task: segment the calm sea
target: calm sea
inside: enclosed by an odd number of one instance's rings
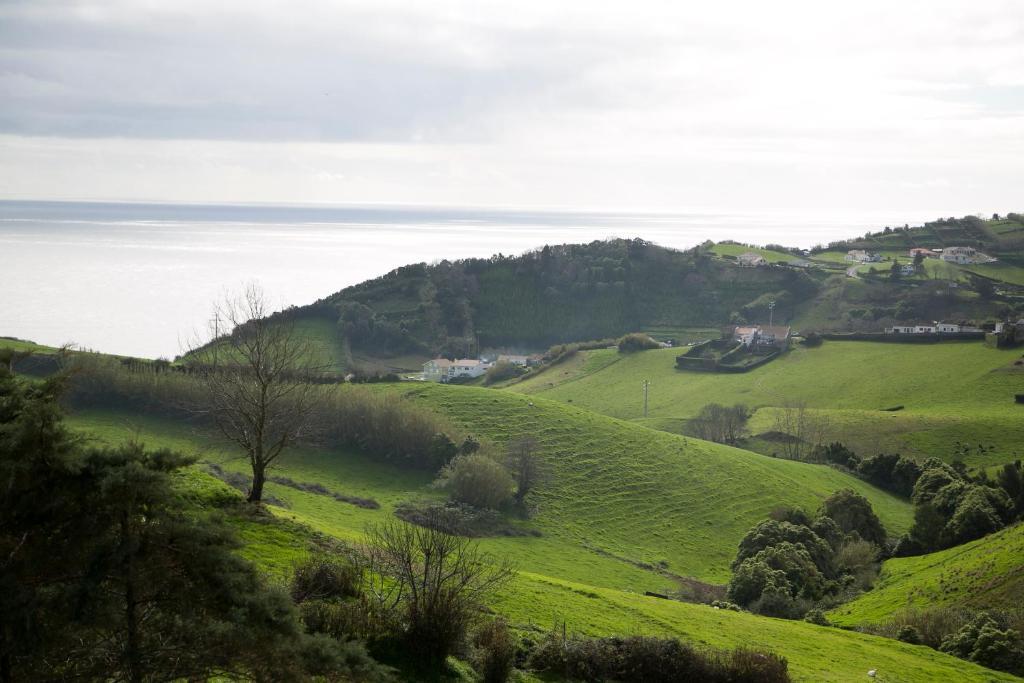
[[[919,221],[928,215],[810,214],[791,212],[734,213],[706,211],[670,214],[589,213],[395,207],[249,206],[0,201],[0,334],[56,345],[68,342],[96,350],[149,357],[178,355],[186,338],[207,326],[212,302],[250,281],[258,281],[278,307],[304,304],[404,264],[504,253],[515,254],[548,243],[579,242],[615,237],[640,237],[669,247],[686,248],[706,240],[733,239],[758,245],[771,242],[806,246],[863,233],[885,225]]]

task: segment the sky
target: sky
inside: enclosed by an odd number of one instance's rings
[[[212,202],[361,203],[655,210],[706,207],[751,210],[760,208],[920,210],[924,217],[1024,210],[1024,2],[992,0],[813,2],[561,2],[524,0],[459,2],[212,0],[0,0],[0,198]]]

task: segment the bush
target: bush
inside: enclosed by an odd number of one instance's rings
[[[730,651],[698,650],[675,639],[636,636],[590,639],[551,634],[535,648],[527,664],[534,670],[590,682],[614,680],[624,682],[667,683],[681,681],[700,681],[708,683],[782,683],[790,680],[786,660],[774,654],[741,649]]]
[[[954,634],[943,640],[939,650],[990,668],[1017,674],[1024,674],[1024,642],[1020,633],[1003,625],[991,613],[981,612]]]
[[[475,670],[480,676],[483,683],[503,683],[508,680],[513,667],[516,655],[516,643],[504,620],[497,619],[482,625],[473,635],[471,661]]]
[[[923,642],[919,632],[913,625],[905,625],[900,627],[896,637],[901,641],[910,644],[919,645]]]
[[[640,333],[631,333],[620,338],[617,343],[619,351],[625,353],[654,349],[660,348],[659,344],[648,335]]]
[[[437,483],[438,487],[447,490],[452,500],[479,508],[498,509],[512,497],[514,482],[512,477],[504,466],[487,455],[476,453],[458,456],[443,469]]]
[[[845,533],[849,534],[855,532],[863,539],[883,548],[886,542],[886,533],[882,524],[874,512],[868,500],[850,489],[843,489],[829,496],[822,504],[821,515],[831,517]]]
[[[831,621],[830,623],[821,609],[813,609],[808,611],[804,618],[804,621],[821,626],[831,626]]]
[[[356,564],[338,556],[319,553],[313,554],[296,564],[290,586],[290,593],[295,603],[302,603],[311,600],[338,600],[359,595],[362,578],[362,569]]]
[[[492,365],[485,374],[484,380],[484,384],[489,386],[496,383],[518,377],[525,373],[526,369],[518,365],[505,361],[499,361]]]

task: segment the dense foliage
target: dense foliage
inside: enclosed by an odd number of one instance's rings
[[[63,427],[57,401],[64,378],[57,377],[35,386],[18,381],[0,368],[0,477],[6,489],[0,500],[0,650],[0,680],[178,680],[225,676],[235,679],[301,680],[317,674],[341,675],[363,667],[372,671],[376,665],[356,647],[305,634],[289,596],[264,584],[256,569],[233,552],[238,546],[228,526],[201,509],[190,509],[172,486],[173,477],[191,461],[170,451],[150,451],[131,443],[115,449],[94,449],[73,438]]]

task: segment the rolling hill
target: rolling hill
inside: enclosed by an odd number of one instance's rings
[[[1024,599],[1024,524],[1019,524],[969,543],[922,556],[892,559],[885,562],[880,579],[874,589],[829,613],[829,619],[842,626],[858,626],[883,623],[901,608],[963,607],[980,608],[1018,608]]]
[[[735,547],[703,520],[738,515],[756,519],[773,501],[757,496],[751,501],[719,494],[711,488],[759,478],[755,483],[791,502],[811,504],[831,486],[860,483],[820,476],[823,468],[770,460],[736,450],[690,441],[680,450],[681,439],[546,401],[466,388],[421,387],[412,390],[413,399],[434,406],[458,420],[486,420],[488,434],[497,439],[525,427],[540,437],[558,476],[571,478],[543,493],[536,516],[526,525],[542,530],[543,536],[486,539],[481,543],[490,551],[512,557],[520,569],[516,579],[491,606],[521,631],[535,636],[563,623],[569,631],[590,635],[636,633],[673,636],[718,647],[744,646],[773,649],[788,658],[795,681],[854,680],[875,668],[881,681],[923,681],[940,680],[991,681],[1015,679],[933,651],[869,635],[644,596],[641,591],[672,583],[666,577],[581,545],[583,536],[592,537],[593,548],[638,549],[663,555],[723,550]],[[304,449],[286,458],[275,474],[376,500],[382,506],[374,511],[274,482],[266,490],[282,504],[270,507],[275,517],[251,516],[231,519],[245,545],[242,552],[273,575],[284,576],[318,539],[317,533],[357,543],[366,524],[388,517],[397,501],[437,497],[426,476],[395,469],[350,452]],[[205,435],[173,421],[116,413],[84,412],[72,418],[75,428],[105,443],[137,438],[151,445],[190,451],[229,470],[244,471],[244,464]],[[648,533],[653,507],[633,497],[654,487],[684,509],[680,512],[662,511],[677,527],[672,535]],[[896,527],[907,523],[906,506],[881,494],[869,492],[886,522]],[[212,491],[225,496],[226,487],[197,466],[185,475],[183,485],[193,492]],[[706,578],[722,577],[716,558],[681,557],[672,569],[701,567]],[[652,462],[644,463],[629,446],[651,450]],[[569,514],[583,518],[563,532],[559,527]],[[602,459],[611,459],[605,476],[592,476]],[[672,490],[690,478],[704,481],[678,492]],[[601,438],[592,442],[580,440],[581,428]],[[615,431],[622,431],[622,440],[611,440]],[[587,453],[577,454],[577,447],[587,445]],[[690,522],[688,512],[702,516]]]
[[[628,355],[612,349],[581,352],[574,358],[509,387],[509,391],[552,399],[608,415],[676,432],[707,403],[744,403],[757,410],[750,425],[755,434],[773,430],[777,408],[800,401],[831,420],[827,438],[843,441],[862,454],[893,451],[915,456],[957,457],[956,442],[970,445],[963,458],[971,466],[987,466],[1020,458],[1024,452],[1024,422],[1021,409],[1012,396],[1024,390],[1024,366],[1014,365],[1021,351],[991,349],[977,342],[907,345],[872,342],[829,341],[817,348],[798,347],[773,362],[744,374],[720,374],[676,370],[674,361],[679,349],[654,350]],[[651,380],[648,419],[642,420],[641,381]],[[770,454],[773,444],[754,440],[751,446]],[[981,454],[976,449],[978,444],[994,447]]]

